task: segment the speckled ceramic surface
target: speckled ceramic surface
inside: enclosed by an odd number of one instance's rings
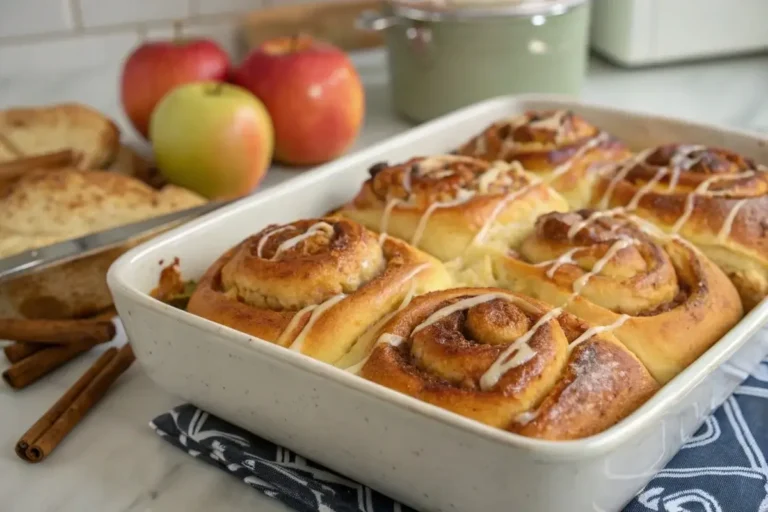
[[[761,138],[745,133],[547,98],[509,98],[490,100],[429,123],[188,224],[129,252],[111,267],[108,280],[120,314],[141,365],[158,385],[225,419],[358,480],[416,508],[433,511],[521,510],[526,511],[612,511],[621,508],[677,451],[682,444],[768,352],[768,336],[758,331],[768,316],[768,301],[757,307],[728,334],[627,419],[599,435],[573,442],[549,442],[526,438],[494,429],[400,394],[314,360],[154,301],[146,294],[155,284],[163,261],[180,256],[183,275],[196,278],[220,253],[266,225],[320,214],[352,197],[372,163],[446,151],[497,118],[529,109],[569,108],[637,147],[681,139],[728,147],[768,164],[768,148]]]

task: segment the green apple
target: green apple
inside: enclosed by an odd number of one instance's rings
[[[242,196],[253,190],[263,178],[271,161],[274,145],[274,131],[268,112],[260,100],[244,88],[227,83],[204,81],[179,86],[164,96],[153,112],[150,120],[149,135],[158,169],[169,182],[189,189],[211,199],[222,199]]]

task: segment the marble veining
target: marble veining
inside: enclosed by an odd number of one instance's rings
[[[0,494],[3,498],[2,512],[150,512],[185,512],[258,510],[268,512],[284,512],[288,509],[250,489],[235,478],[195,460],[166,444],[147,426],[150,419],[178,404],[180,400],[154,385],[137,364],[124,374],[107,396],[43,464],[32,465],[21,462],[12,451],[17,439],[99,355],[103,347],[87,354],[25,390],[15,392],[0,385],[0,443]],[[588,101],[768,132],[768,96],[764,95],[768,77],[768,55],[667,67],[627,71],[593,60],[583,97]],[[66,101],[83,101],[114,117],[130,141],[137,141],[116,99],[120,55],[113,64],[74,73],[16,75],[4,78],[0,69],[0,108]],[[367,89],[367,116],[364,130],[356,145],[356,150],[397,133],[409,126],[391,113],[383,52],[373,51],[354,57]],[[296,171],[274,168],[261,188],[268,188],[294,175]],[[0,372],[8,365],[4,360],[0,364]],[[125,339],[120,331],[118,343]]]

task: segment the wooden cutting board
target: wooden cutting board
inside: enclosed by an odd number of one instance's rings
[[[251,49],[268,39],[299,34],[306,34],[329,42],[347,51],[378,47],[383,45],[383,39],[380,33],[357,29],[354,22],[364,10],[380,10],[380,0],[343,0],[341,1],[320,2],[267,8],[249,14],[243,23],[242,29],[247,48]]]

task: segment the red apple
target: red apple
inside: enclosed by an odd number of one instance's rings
[[[150,118],[155,107],[165,94],[177,86],[191,82],[211,80],[222,81],[226,79],[230,64],[227,54],[213,41],[202,39],[157,41],[143,43],[132,52],[124,63],[121,80],[121,99],[124,110],[138,132],[147,137]]]
[[[217,82],[197,82],[180,86],[164,96],[151,116],[150,137],[158,170],[172,183],[185,187],[209,198],[232,198],[244,195],[255,188],[267,172],[273,150],[273,132],[268,113],[262,103],[251,92],[232,84]]]
[[[358,74],[347,55],[335,46],[304,36],[279,38],[265,42],[253,51],[233,73],[233,81],[251,91],[262,100],[270,114],[275,129],[275,160],[292,165],[311,165],[326,162],[342,154],[351,146],[360,130],[364,114],[364,90]]]

